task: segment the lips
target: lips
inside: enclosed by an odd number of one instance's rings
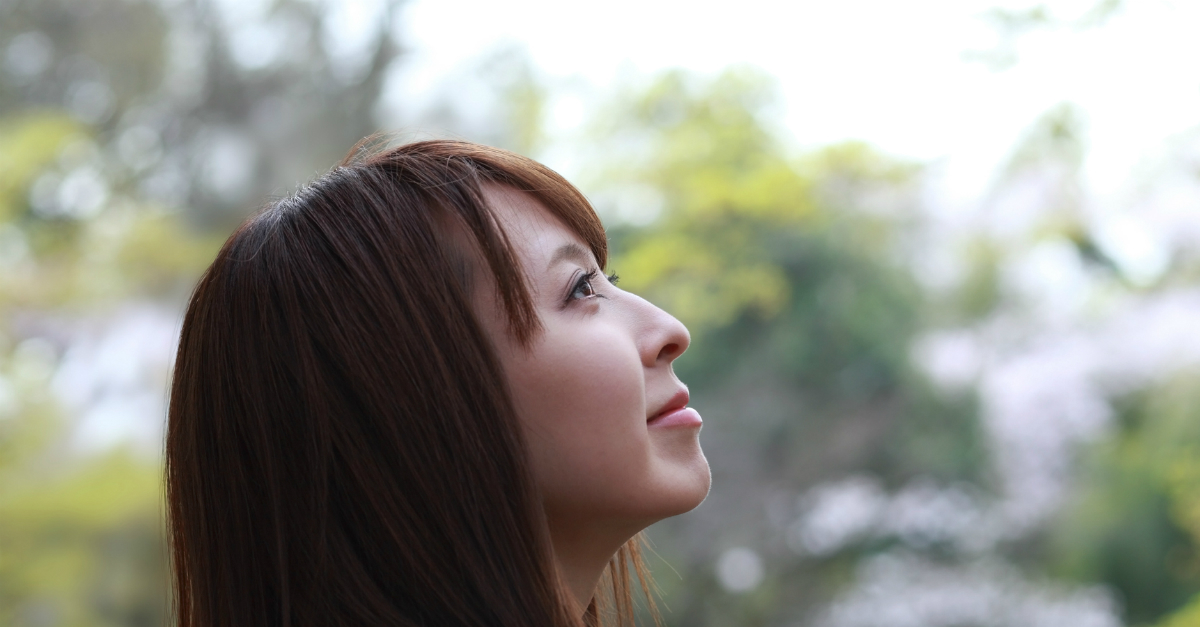
[[[689,397],[688,390],[684,389],[679,391],[655,414],[648,419],[648,425],[654,427],[691,426],[698,426],[702,424],[702,419],[696,410],[688,407]]]

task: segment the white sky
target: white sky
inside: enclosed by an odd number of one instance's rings
[[[648,73],[675,66],[711,73],[740,62],[757,66],[776,76],[785,99],[787,124],[798,143],[813,146],[850,138],[866,140],[887,151],[945,165],[947,201],[967,201],[978,196],[1019,135],[1040,114],[1057,103],[1070,101],[1082,107],[1088,117],[1090,146],[1087,168],[1091,188],[1101,196],[1118,192],[1137,163],[1158,151],[1166,138],[1200,123],[1200,4],[1192,0],[1128,0],[1129,6],[1103,27],[1086,31],[1039,34],[1023,39],[1018,66],[1000,73],[961,59],[965,50],[990,48],[996,37],[978,16],[980,12],[1005,0],[809,0],[794,2],[747,0],[736,2],[617,0],[584,3],[559,0],[414,0],[406,7],[404,40],[414,49],[405,70],[404,89],[414,98],[488,52],[514,42],[526,47],[534,63],[553,78],[582,79],[602,90],[624,72]],[[1049,3],[1065,15],[1076,15],[1095,0],[1060,0]]]

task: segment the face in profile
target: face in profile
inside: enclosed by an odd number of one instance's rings
[[[473,289],[477,309],[499,357],[529,449],[532,468],[556,544],[566,535],[628,537],[655,521],[693,509],[706,497],[710,482],[709,467],[699,445],[700,416],[688,406],[687,388],[673,374],[672,362],[689,347],[689,333],[678,320],[638,296],[623,291],[606,279],[586,244],[534,198],[504,187],[488,186],[484,192],[523,269],[542,327],[528,347],[511,338],[495,286],[479,281]]]
[[[603,230],[577,190],[546,167],[505,151],[463,142],[432,139],[374,152],[369,146],[296,194],[273,203],[231,235],[193,293],[184,319],[172,382],[166,449],[168,519],[181,627],[234,624],[481,624],[592,625],[635,622],[630,573],[647,584],[635,535],[649,524],[696,507],[708,493],[710,470],[697,442],[701,424],[671,366],[690,343],[686,329],[667,313],[611,284],[601,273]],[[549,205],[488,180],[541,191]]]

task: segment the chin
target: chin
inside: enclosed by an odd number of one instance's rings
[[[711,487],[711,472],[707,460],[700,451],[692,473],[694,482],[686,500],[687,507],[678,513],[684,513],[698,507],[706,498]]]
[[[707,461],[697,445],[695,453],[685,460],[678,460],[671,464],[671,476],[668,483],[669,487],[665,492],[661,501],[661,509],[656,519],[662,519],[686,513],[698,507],[707,497],[711,484],[711,472]]]

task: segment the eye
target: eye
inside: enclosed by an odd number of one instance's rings
[[[570,293],[566,299],[568,303],[572,301],[601,296],[596,290],[593,283],[598,273],[595,269],[580,276],[576,281]]]

